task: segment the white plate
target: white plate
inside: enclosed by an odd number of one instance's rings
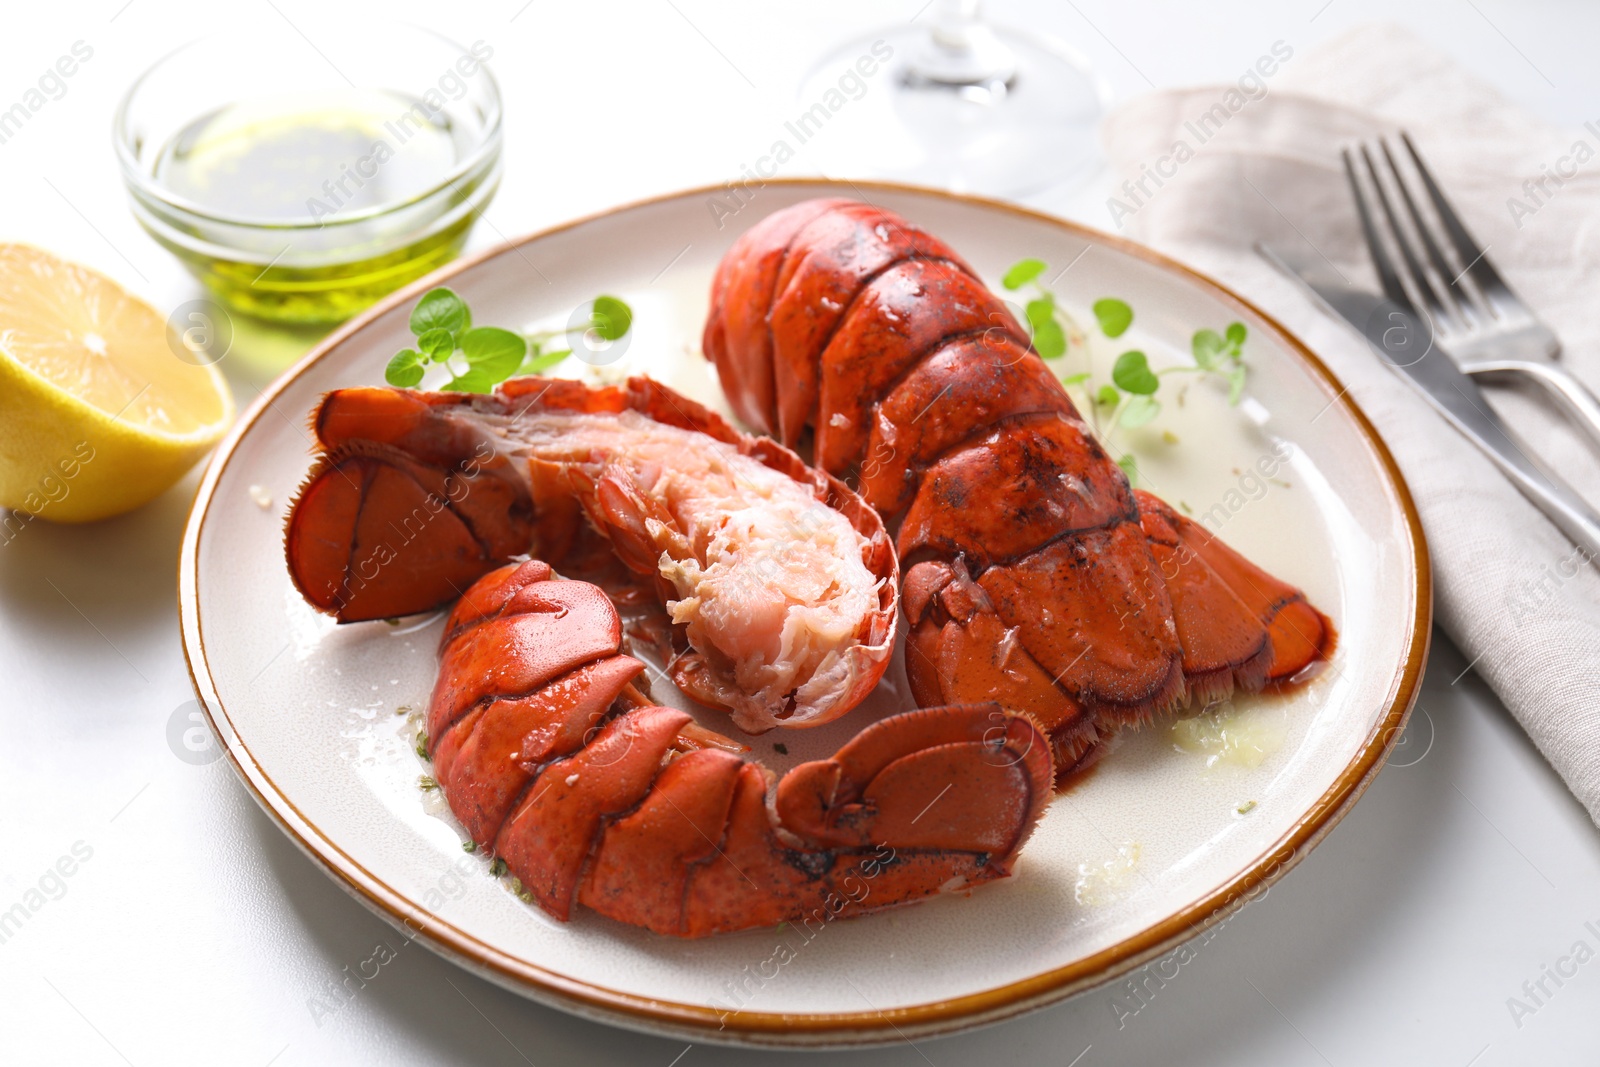
[[[1222,287],[1139,246],[1013,207],[910,188],[773,181],[730,218],[725,191],[699,190],[614,210],[463,261],[381,304],[329,338],[255,404],[224,443],[207,472],[186,532],[179,580],[183,634],[195,686],[240,775],[287,833],[359,899],[463,966],[536,999],[603,1021],[707,1042],[848,1046],[947,1032],[1010,1016],[1104,981],[1177,945],[1269,885],[1329,831],[1377,771],[1412,705],[1426,652],[1431,599],[1425,548],[1411,500],[1381,440],[1324,367],[1276,324]],[[1325,674],[1295,693],[1240,701],[1232,729],[1256,745],[1256,767],[1180,749],[1164,727],[1128,736],[1090,777],[1049,809],[1012,879],[976,892],[807,930],[764,930],[685,943],[583,914],[562,925],[516,899],[461,847],[463,836],[437,797],[417,788],[427,767],[411,752],[416,723],[396,707],[422,708],[434,677],[438,619],[336,627],[306,606],[290,585],[282,558],[283,511],[308,466],[307,414],[327,389],[380,382],[387,357],[408,343],[407,312],[419,291],[444,281],[468,299],[478,323],[516,326],[565,318],[595,293],[618,292],[636,309],[634,336],[617,370],[647,371],[688,393],[720,405],[713,374],[697,354],[710,270],[738,233],[767,213],[812,195],[868,196],[944,238],[991,280],[1024,255],[1071,267],[1054,285],[1082,322],[1093,299],[1116,294],[1135,307],[1136,325],[1117,347],[1141,347],[1157,366],[1183,360],[1195,328],[1248,324],[1249,395],[1237,409],[1207,383],[1190,384],[1180,407],[1172,383],[1160,425],[1178,436],[1174,445],[1153,432],[1130,436],[1149,487],[1200,516],[1255,561],[1302,588],[1339,626],[1339,649]],[[831,749],[878,711],[904,705],[892,687],[833,727],[756,740],[775,766]],[[771,756],[774,739],[788,743],[789,760]],[[1266,479],[1256,465],[1286,455]]]

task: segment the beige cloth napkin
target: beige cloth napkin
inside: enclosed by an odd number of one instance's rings
[[[1594,389],[1600,383],[1600,127],[1563,130],[1536,121],[1451,61],[1397,27],[1370,25],[1302,56],[1281,43],[1242,84],[1157,93],[1131,102],[1108,119],[1105,144],[1118,177],[1136,181],[1149,168],[1170,174],[1158,189],[1151,178],[1108,205],[1112,227],[1204,269],[1260,303],[1322,356],[1385,435],[1417,499],[1435,563],[1437,620],[1506,704],[1565,782],[1600,825],[1600,575],[1559,531],[1342,324],[1326,317],[1251,249],[1258,240],[1306,258],[1326,257],[1355,282],[1377,291],[1338,158],[1340,145],[1399,127],[1407,128],[1469,227],[1507,279],[1559,333],[1567,365]],[[1600,500],[1600,456],[1534,387],[1492,389],[1492,403],[1526,441],[1592,503]]]

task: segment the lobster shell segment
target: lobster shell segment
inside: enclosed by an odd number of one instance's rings
[[[1051,797],[1054,768],[1048,736],[1030,716],[988,704],[923,709],[887,718],[869,726],[829,759],[802,764],[780,778],[677,710],[649,705],[630,683],[643,665],[622,652],[620,622],[604,593],[586,583],[556,579],[547,563],[534,560],[493,571],[468,590],[446,626],[439,679],[428,712],[431,756],[445,799],[480,847],[494,851],[533,902],[566,921],[578,906],[664,934],[695,937],[787,921],[812,923],[887,907],[1005,877]]]
[[[865,203],[819,199],[774,212],[738,239],[717,270],[703,345],[740,417],[795,447],[809,428],[819,466],[855,485],[896,532],[905,573],[909,678],[919,703],[993,700],[1037,714],[1053,734],[1057,765],[1065,770],[1092,756],[1098,737],[1176,708],[1287,680],[1332,654],[1334,627],[1299,591],[1267,574],[1148,494],[1137,492],[1088,430],[1057,377],[1031,348],[1027,332],[952,249],[897,215]]]
[[[529,378],[509,380],[490,396],[377,388],[344,389],[326,395],[313,419],[321,456],[289,512],[285,543],[291,576],[308,601],[344,622],[391,617],[447,605],[483,575],[530,551],[558,566],[577,542],[597,532],[623,565],[658,591],[673,621],[672,681],[697,701],[726,709],[745,731],[817,725],[842,715],[867,695],[886,669],[893,643],[898,600],[898,559],[878,513],[838,479],[814,469],[776,441],[742,434],[713,412],[646,378],[633,378],[621,387],[592,387],[573,380]],[[478,660],[486,678],[509,668],[487,648]]]

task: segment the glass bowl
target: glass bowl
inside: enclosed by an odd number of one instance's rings
[[[281,20],[197,40],[162,58],[134,83],[116,111],[115,148],[136,218],[156,240],[180,258],[219,300],[245,314],[280,323],[336,323],[455,257],[498,187],[501,170],[501,102],[497,84],[485,63],[494,50],[481,40],[466,48],[418,27],[370,22],[347,26],[321,19],[300,28]]]

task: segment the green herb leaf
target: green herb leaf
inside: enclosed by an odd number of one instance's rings
[[[1229,406],[1236,406],[1242,397],[1246,382],[1246,369],[1242,364],[1235,367],[1228,372],[1229,387]]]
[[[1063,329],[1055,319],[1051,318],[1040,324],[1034,329],[1033,340],[1034,347],[1041,358],[1048,359],[1057,359],[1067,352],[1067,341]]]
[[[443,329],[431,329],[418,336],[418,348],[434,362],[444,362],[456,349],[455,337],[450,331]]]
[[[1033,258],[1025,258],[1014,264],[1002,277],[1002,285],[1008,290],[1017,290],[1043,273],[1047,268],[1046,262]]]
[[[1105,298],[1095,302],[1092,307],[1093,312],[1104,335],[1109,338],[1119,338],[1129,327],[1133,320],[1133,311],[1126,302],[1115,298]]]
[[[422,365],[423,355],[414,349],[403,349],[390,359],[385,370],[385,379],[388,384],[404,388],[414,387],[420,383],[424,375],[424,369]]]
[[[1156,392],[1160,384],[1159,378],[1149,368],[1147,358],[1142,351],[1131,350],[1121,354],[1114,365],[1111,378],[1120,389],[1133,394],[1147,396]]]
[[[1161,409],[1161,403],[1149,395],[1134,395],[1125,405],[1118,421],[1123,427],[1132,429],[1146,425],[1158,415]]]
[[[1225,333],[1226,339],[1230,346],[1237,349],[1243,345],[1247,336],[1247,329],[1243,323],[1237,321],[1227,325]]]
[[[538,374],[557,365],[572,354],[572,349],[562,349],[558,351],[533,353],[527,357],[517,371],[517,375]]]
[[[1121,393],[1115,385],[1102,385],[1095,395],[1096,402],[1102,406],[1113,407],[1121,401]]]
[[[631,308],[619,298],[607,295],[602,295],[595,298],[592,310],[593,327],[602,338],[608,341],[616,341],[625,335],[631,327],[632,317]]]
[[[1130,485],[1137,486],[1139,479],[1138,469],[1136,457],[1130,452],[1125,452],[1116,460],[1117,464],[1129,481]]]
[[[1194,333],[1191,344],[1192,355],[1197,365],[1206,370],[1217,369],[1225,343],[1223,337],[1213,330],[1201,329]]]
[[[431,330],[442,329],[454,334],[471,327],[471,316],[467,305],[451,289],[440,287],[429,291],[419,300],[410,317],[410,329],[419,337]]]
[[[1090,372],[1080,372],[1061,379],[1063,385],[1076,385],[1087,381],[1090,377]]]
[[[1027,302],[1024,308],[1025,317],[1031,331],[1037,331],[1043,324],[1054,321],[1054,298],[1052,294],[1047,293]]]
[[[1027,302],[1024,309],[1034,348],[1040,356],[1046,359],[1058,358],[1065,353],[1067,345],[1065,334],[1055,316],[1055,306],[1053,294],[1047,293]]]
[[[461,349],[470,369],[469,374],[476,372],[487,376],[491,385],[511,376],[522,363],[527,351],[527,342],[521,335],[495,327],[477,327],[467,330],[461,337]]]
[[[483,371],[476,369],[471,369],[441,386],[442,391],[451,391],[484,394],[492,392],[497,380],[492,378]]]

